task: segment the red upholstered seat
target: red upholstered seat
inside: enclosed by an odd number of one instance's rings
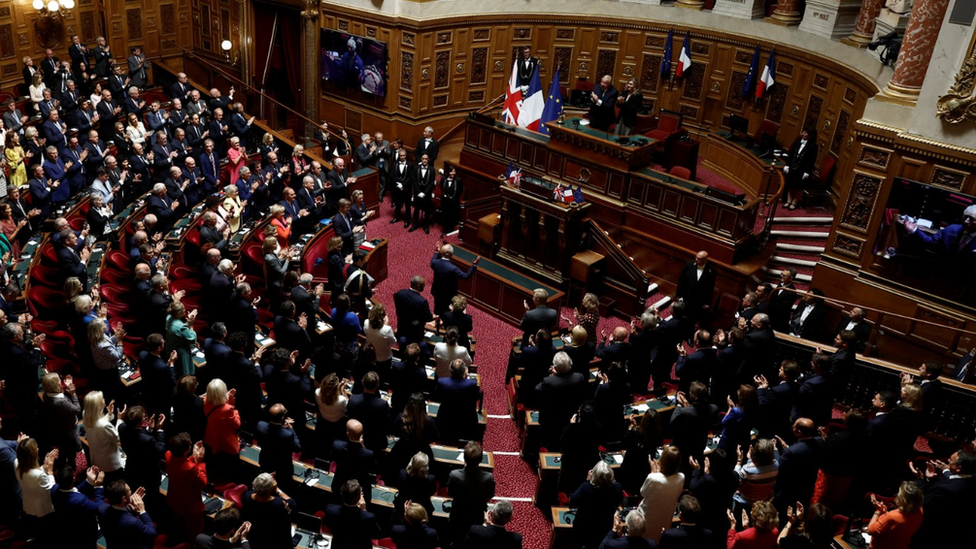
[[[688,180],[691,180],[691,173],[689,169],[683,166],[673,166],[669,173],[677,177]]]
[[[130,257],[128,253],[116,250],[109,253],[106,263],[106,266],[110,266],[118,270],[128,272],[132,271],[129,267]]]
[[[57,254],[54,248],[53,244],[48,244],[43,247],[41,251],[42,256],[41,258],[43,263],[56,268],[58,264],[57,261]]]
[[[264,255],[263,253],[262,244],[252,241],[243,249],[245,260],[242,266],[242,271],[246,274],[251,274],[263,276]]]
[[[755,143],[761,143],[763,134],[769,135],[774,141],[778,132],[779,126],[777,123],[769,120],[764,120],[759,126],[754,136]]]
[[[644,135],[658,141],[666,141],[683,133],[682,127],[682,114],[671,111],[661,109],[657,127]]]
[[[40,286],[31,286],[27,292],[27,299],[31,314],[36,317],[43,318],[55,318],[62,305],[63,295],[61,291],[56,290]]]
[[[100,276],[103,283],[106,283],[122,285],[131,285],[134,279],[134,275],[130,272],[125,272],[112,268],[105,268],[100,271]]]
[[[169,274],[171,279],[177,280],[188,279],[199,279],[199,271],[183,265],[178,265],[171,269]]]
[[[223,497],[232,503],[235,508],[240,509],[242,508],[242,498],[247,489],[247,485],[240,484],[223,492]]]
[[[125,303],[129,296],[130,290],[127,286],[109,283],[103,284],[99,287],[99,293],[105,303],[109,303],[120,304]]]
[[[58,288],[59,273],[57,269],[44,265],[42,261],[30,271],[31,285],[39,285],[57,290]]]

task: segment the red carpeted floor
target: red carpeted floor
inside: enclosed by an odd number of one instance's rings
[[[483,380],[485,395],[485,408],[489,416],[484,445],[486,450],[495,452],[496,496],[514,499],[515,515],[509,528],[523,534],[525,549],[543,549],[549,546],[551,527],[549,520],[530,501],[535,492],[537,474],[518,454],[520,442],[515,423],[508,415],[504,378],[512,338],[520,333],[517,328],[473,306],[469,306],[468,311],[473,317],[477,346],[476,363]],[[390,240],[388,263],[390,277],[377,287],[374,299],[387,306],[392,326],[396,324],[392,295],[397,291],[408,286],[410,277],[417,274],[425,276],[429,283],[424,295],[432,302],[429,292],[431,273],[429,265],[441,232],[440,226],[432,227],[430,236],[420,230],[410,233],[399,223],[391,225],[392,209],[387,200],[382,206],[378,219],[370,222],[367,231],[367,238],[385,237]],[[598,329],[610,332],[615,326],[627,324],[619,319],[602,319]],[[572,310],[566,307],[562,315],[572,319]],[[453,244],[458,244],[455,236],[446,240]]]

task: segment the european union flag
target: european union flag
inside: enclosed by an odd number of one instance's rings
[[[746,79],[742,92],[742,97],[747,97],[754,89],[755,84],[759,67],[760,48],[757,44]]]
[[[546,100],[540,119],[538,132],[549,136],[549,129],[544,125],[548,122],[556,121],[562,112],[562,101],[561,90],[559,84],[559,69],[557,68],[553,77]]]
[[[673,28],[669,30],[669,31],[664,48],[664,53],[660,69],[660,74],[664,77],[669,77],[671,66],[673,36]]]

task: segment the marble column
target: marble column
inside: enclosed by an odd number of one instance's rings
[[[800,5],[800,0],[779,0],[773,13],[767,20],[772,23],[788,26],[798,25],[802,18],[802,14],[799,9]]]
[[[875,25],[875,20],[879,15],[885,0],[863,0],[862,6],[857,19],[853,33],[847,38],[842,40],[843,43],[857,47],[864,47],[873,40],[873,36]]]
[[[712,14],[741,19],[758,19],[763,17],[764,9],[764,0],[715,0],[715,4],[712,10]]]
[[[907,28],[904,34],[901,49],[895,65],[894,74],[882,93],[886,97],[903,102],[915,102],[921,89],[935,45],[938,39],[948,5],[950,0],[917,0],[914,4]]]
[[[676,0],[674,6],[680,8],[690,9],[697,10],[701,10],[705,3],[704,0]]]

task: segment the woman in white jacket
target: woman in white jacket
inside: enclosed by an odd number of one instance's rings
[[[681,456],[679,450],[673,446],[665,446],[659,460],[654,460],[653,456],[649,457],[651,472],[644,481],[640,492],[643,498],[639,508],[645,519],[644,537],[658,543],[664,528],[670,528],[675,507],[684,485],[684,474],[679,471],[681,464]]]
[[[124,459],[121,452],[117,427],[119,420],[115,413],[113,401],[108,404],[106,413],[105,400],[101,391],[92,391],[84,398],[83,423],[91,457],[91,462],[105,473],[105,484],[123,477]],[[124,406],[119,416],[126,414]]]
[[[54,462],[58,455],[57,449],[51,451],[45,456],[43,466],[40,462],[38,445],[34,439],[25,437],[18,441],[14,466],[17,479],[21,489],[26,534],[42,542],[46,539],[50,539],[49,535],[56,526],[52,523],[55,516],[50,490],[55,484],[53,473]]]

